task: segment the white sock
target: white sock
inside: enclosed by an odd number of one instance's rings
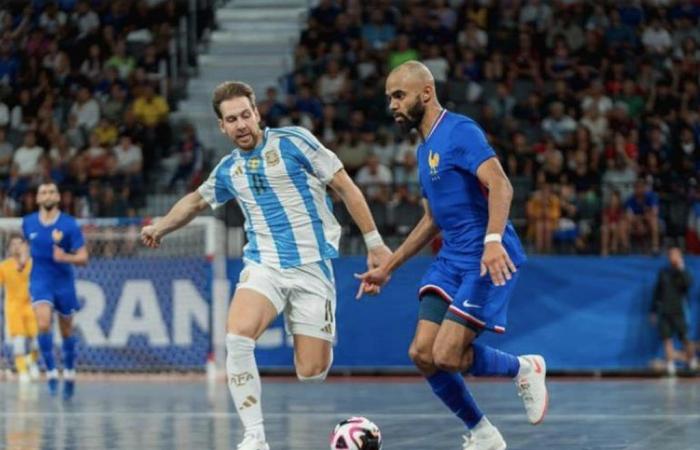
[[[232,334],[227,334],[226,338],[227,356],[226,364],[229,389],[239,416],[245,428],[245,434],[254,436],[261,441],[265,442],[265,436],[261,403],[261,381],[254,355],[255,341],[250,338]]]
[[[57,369],[54,369],[46,372],[46,377],[49,379],[58,378],[58,373]]]
[[[518,359],[520,366],[518,373],[515,378],[517,378],[528,375],[531,371],[532,369],[530,361],[528,359],[519,356]]]

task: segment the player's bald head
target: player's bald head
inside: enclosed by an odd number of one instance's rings
[[[419,92],[430,86],[435,93],[435,81],[433,75],[423,63],[416,61],[408,61],[393,69],[387,79],[387,87],[394,85],[399,88],[411,92]]]
[[[389,75],[389,80],[407,83],[416,84],[420,86],[424,86],[428,85],[434,87],[435,82],[432,74],[428,68],[422,63],[418,61],[408,61],[393,69]]]

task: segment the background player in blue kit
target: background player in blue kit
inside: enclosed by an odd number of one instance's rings
[[[63,360],[64,398],[72,397],[75,385],[75,356],[76,339],[73,333],[73,316],[80,308],[76,293],[73,265],[85,265],[88,261],[88,254],[80,227],[74,218],[58,209],[60,197],[57,185],[51,181],[40,185],[37,191],[38,212],[25,216],[22,225],[22,230],[29,244],[33,264],[30,276],[30,294],[35,311],[39,329],[39,345],[46,366],[49,390],[53,396],[57,393],[58,379],[53,350],[53,337],[51,329],[54,309],[58,314],[58,320],[63,342]]]
[[[441,107],[435,95],[435,84],[431,73],[422,63],[410,61],[394,69],[386,80],[386,91],[394,119],[404,130],[417,129],[423,139],[417,150],[420,182],[424,199],[424,216],[388,262],[359,276],[362,281],[359,294],[377,292],[379,287],[388,281],[392,272],[442,232],[444,244],[437,258],[421,282],[419,320],[409,355],[437,395],[465,424],[470,431],[465,437],[464,450],[501,450],[507,447],[499,431],[486,419],[468,390],[461,373],[468,372],[476,376],[507,376],[515,379],[529,419],[534,425],[542,421],[547,410],[546,368],[544,359],[540,355],[513,356],[474,341],[483,330],[505,333],[508,302],[518,277],[517,268],[526,258],[516,233],[508,220],[512,187],[481,128],[467,117],[449,112]]]

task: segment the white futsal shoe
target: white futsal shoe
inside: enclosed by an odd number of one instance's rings
[[[545,382],[546,376],[546,364],[544,358],[539,355],[524,355],[518,357],[521,367],[515,381],[518,391],[518,395],[523,401],[527,416],[530,422],[534,425],[538,425],[544,420],[548,407],[548,394]]]
[[[270,449],[267,443],[259,440],[256,436],[251,435],[247,435],[242,442],[237,445],[237,450],[270,450]]]
[[[472,431],[469,435],[463,435],[464,440],[462,450],[504,450],[508,447],[498,429],[489,423],[489,424],[476,431]]]

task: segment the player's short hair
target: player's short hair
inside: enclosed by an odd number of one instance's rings
[[[246,83],[237,81],[226,81],[217,86],[213,93],[212,104],[214,110],[218,118],[222,120],[222,115],[220,109],[220,105],[223,101],[238,97],[247,97],[255,110],[256,105],[255,100],[255,94],[251,86]]]
[[[36,189],[37,194],[39,190],[42,186],[50,185],[54,185],[59,193],[60,193],[60,189],[58,185],[55,181],[51,180],[44,180],[39,183]]]

